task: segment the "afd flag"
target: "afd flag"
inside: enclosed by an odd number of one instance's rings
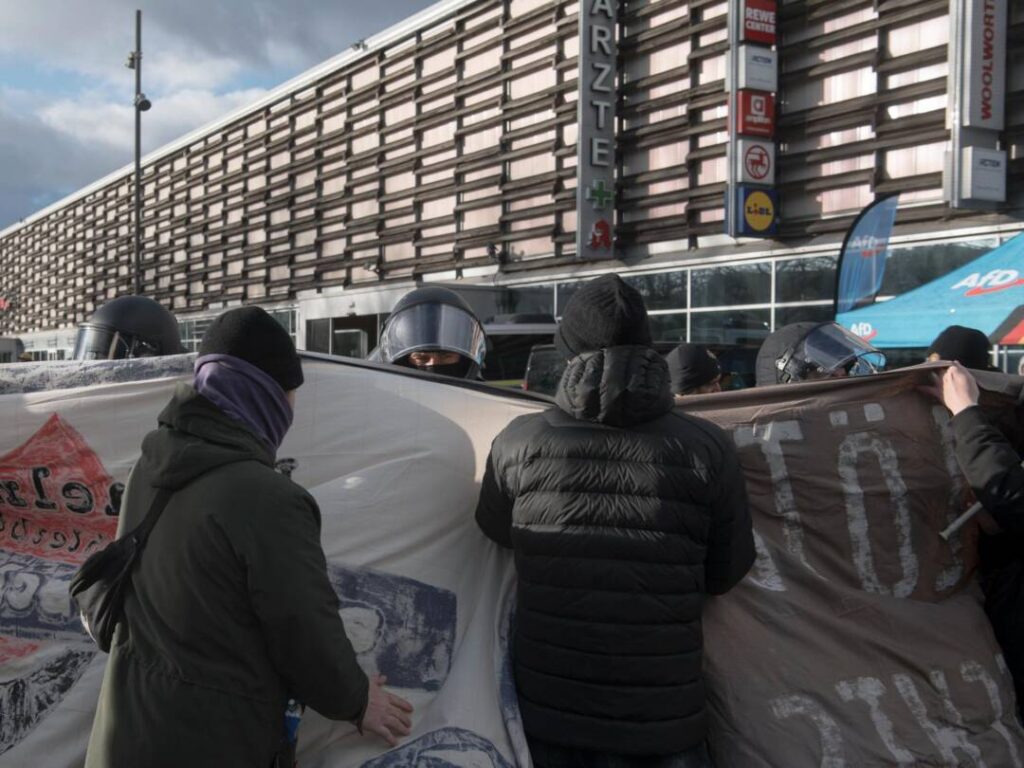
[[[841,250],[837,270],[837,283],[835,301],[835,314],[846,312],[873,302],[881,287],[888,253],[888,246],[896,215],[899,197],[897,193],[882,198],[863,209],[848,231]]]
[[[838,315],[836,321],[877,347],[888,348],[927,347],[942,330],[953,324],[982,330],[994,344],[1024,344],[1024,235],[1019,235],[963,266],[931,282],[888,301]]]

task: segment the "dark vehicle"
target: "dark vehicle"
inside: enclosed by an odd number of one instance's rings
[[[484,380],[495,385],[519,387],[524,380],[532,350],[538,346],[551,346],[556,326],[553,316],[540,314],[520,314],[516,315],[499,315],[485,321],[484,325],[488,346],[482,373]]]
[[[566,365],[566,362],[553,344],[538,344],[531,350],[526,368],[522,389],[541,394],[554,395]]]
[[[566,364],[553,344],[540,344],[533,347],[527,362],[523,389],[540,394],[554,395],[556,391]],[[723,373],[722,390],[735,390],[754,386],[755,363],[758,347],[720,344],[708,344],[708,348],[717,356]],[[660,354],[665,355],[678,344],[671,342],[655,342],[653,346]]]

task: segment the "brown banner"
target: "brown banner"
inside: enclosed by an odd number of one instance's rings
[[[767,388],[691,399],[684,410],[713,420],[732,434],[743,462],[753,514],[758,557],[750,576],[726,597],[710,599],[705,621],[706,663],[713,718],[711,744],[718,768],[893,766],[1022,766],[1024,734],[1013,715],[1015,705],[1011,682],[982,608],[980,594],[974,579],[977,531],[971,526],[947,545],[937,533],[970,504],[969,492],[956,465],[948,412],[916,389],[933,366],[865,378]],[[988,393],[993,411],[1007,411],[1021,385],[1001,376],[1002,393]]]

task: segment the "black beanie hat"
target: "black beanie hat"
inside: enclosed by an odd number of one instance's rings
[[[665,356],[671,379],[672,393],[680,394],[712,382],[721,375],[721,369],[717,358],[703,345],[684,343],[676,347]]]
[[[222,354],[240,358],[262,370],[270,376],[286,391],[294,390],[304,382],[300,359],[290,336],[282,325],[261,308],[252,305],[229,310],[218,316],[209,326],[203,336],[199,349],[199,356],[211,354]]]
[[[555,337],[556,346],[566,359],[585,353],[615,346],[628,345],[651,346],[651,335],[647,313],[642,297],[637,290],[624,282],[617,274],[607,274],[586,283],[571,297],[564,310]]]
[[[982,331],[953,324],[942,331],[929,347],[927,355],[936,354],[943,360],[957,361],[967,368],[978,370],[997,370],[991,365],[990,354],[990,344],[988,338]]]

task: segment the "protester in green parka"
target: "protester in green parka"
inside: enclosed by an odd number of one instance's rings
[[[300,701],[328,718],[353,722],[393,744],[409,733],[411,704],[383,690],[381,676],[369,680],[358,665],[341,619],[320,541],[320,514],[315,500],[303,489],[274,469],[275,453],[291,423],[295,389],[303,382],[300,360],[286,331],[263,310],[246,306],[218,316],[202,340],[193,387],[181,384],[159,418],[159,428],[147,435],[125,491],[118,536],[142,522],[159,488],[174,491],[147,543],[133,577],[104,678],[86,761],[87,768],[186,766],[267,768],[286,747],[285,712],[289,699]]]

